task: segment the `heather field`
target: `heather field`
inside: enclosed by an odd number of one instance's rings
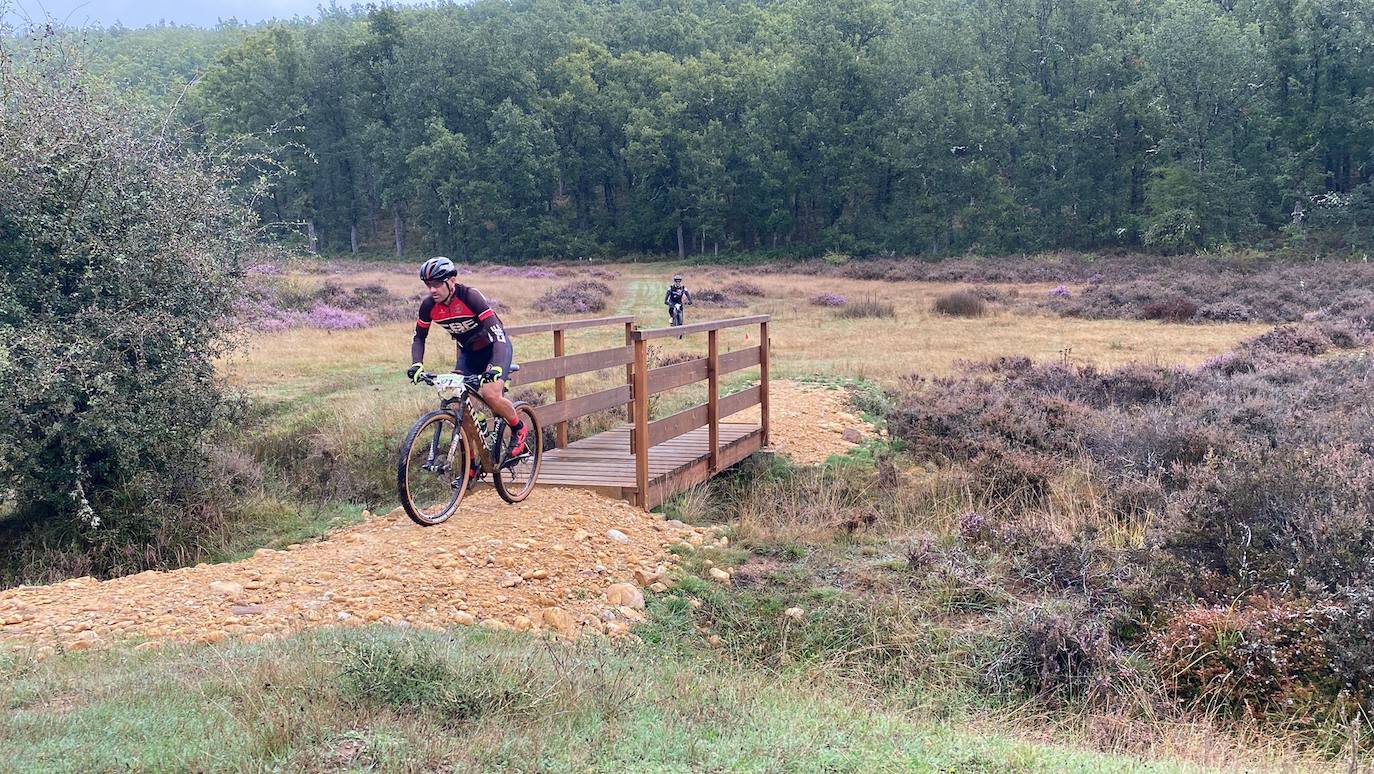
[[[562,316],[636,314],[643,324],[658,324],[666,277],[683,270],[698,300],[687,321],[757,313],[773,314],[774,375],[844,386],[857,408],[885,431],[820,469],[758,462],[668,506],[686,520],[728,525],[738,539],[717,562],[740,566],[746,583],[685,616],[722,634],[725,651],[737,660],[779,666],[816,660],[906,696],[920,686],[962,707],[1019,705],[1047,729],[1066,722],[1110,751],[1189,747],[1190,734],[1222,734],[1239,746],[1345,756],[1362,747],[1369,697],[1370,545],[1374,490],[1371,462],[1369,269],[1364,265],[1147,264],[1107,259],[1090,268],[1055,256],[1038,262],[820,263],[788,268],[653,265],[477,267],[464,278],[496,299],[510,324]],[[225,366],[233,381],[293,417],[315,412],[325,390],[343,439],[383,438],[423,404],[393,381],[411,326],[401,312],[417,295],[407,265],[333,263],[296,265],[283,274],[299,298],[341,299],[347,312],[378,315],[368,328],[336,330],[329,320],[254,335],[248,353]],[[764,611],[795,605],[812,608],[834,628],[821,641],[776,639]],[[658,349],[659,363],[705,346],[689,338]],[[375,494],[341,470],[337,490],[364,499]],[[549,355],[543,336],[516,343],[524,359]],[[617,338],[585,334],[572,347],[610,346]],[[592,390],[609,374],[579,378],[573,389]],[[585,421],[582,433],[618,418]]]
[[[730,540],[683,555],[671,589],[648,600],[648,622],[635,631],[649,651],[578,651],[549,661],[522,643],[495,671],[479,669],[481,690],[541,691],[553,699],[518,698],[490,718],[461,722],[475,740],[507,716],[531,730],[539,754],[566,761],[617,760],[609,750],[573,751],[554,742],[557,723],[524,702],[553,700],[581,707],[571,723],[633,723],[684,669],[704,658],[734,681],[768,678],[747,706],[729,709],[752,729],[730,743],[738,761],[766,759],[753,735],[791,720],[779,708],[809,680],[853,712],[858,694],[869,722],[911,722],[894,739],[930,738],[921,752],[847,749],[846,765],[866,767],[867,755],[903,754],[913,761],[1036,769],[1154,766],[1291,770],[1367,764],[1373,631],[1374,462],[1366,266],[1135,268],[1127,261],[1099,263],[1092,274],[1064,257],[1024,262],[823,262],[787,267],[648,264],[473,266],[461,278],[487,293],[507,323],[631,313],[645,326],[662,325],[665,279],[681,270],[696,297],[687,321],[760,313],[773,314],[773,376],[841,389],[853,413],[867,419],[863,441],[819,466],[763,456],[663,506],[666,516],[721,528]],[[254,266],[239,314],[243,348],[217,365],[245,408],[210,457],[230,499],[211,538],[194,545],[149,545],[144,555],[68,553],[32,542],[6,567],[11,583],[224,559],[311,538],[356,521],[361,508],[390,508],[394,442],[431,398],[402,380],[419,288],[409,263],[298,259]],[[294,738],[281,752],[250,753],[244,761],[374,760],[384,767],[455,758],[398,711],[439,701],[472,666],[441,642],[363,633],[338,640],[293,637],[279,648],[216,649],[216,659],[281,660],[273,670],[293,694],[319,682],[360,728],[384,721],[406,745],[335,729],[323,753]],[[129,679],[181,668],[172,654],[154,661],[104,658]],[[62,675],[78,695],[91,690],[68,664],[23,667],[10,664],[27,681]],[[653,348],[657,364],[705,351],[691,336]],[[615,331],[570,334],[570,353],[622,343]],[[319,673],[303,661],[320,648],[343,653],[342,673]],[[652,683],[633,687],[596,670],[637,669],[651,659]],[[518,360],[551,355],[546,334],[517,339]],[[613,688],[634,705],[615,712],[578,697]],[[570,380],[573,395],[624,377],[616,369]],[[689,388],[655,403],[656,417],[700,400]],[[577,422],[575,437],[624,420],[611,412]],[[0,732],[48,746],[62,742],[21,724]],[[523,759],[534,747],[467,762],[470,767]],[[1246,314],[1208,315],[1222,296],[1246,305]],[[432,338],[429,367],[446,368],[447,342]],[[693,721],[675,720],[688,748],[704,731]],[[710,581],[711,567],[731,568],[729,588]],[[666,749],[662,761],[717,759]],[[242,689],[185,676],[206,692]],[[548,399],[538,385],[519,388],[525,399]],[[731,331],[723,350],[753,344]],[[359,674],[381,688],[357,694]],[[973,753],[947,753],[977,737]]]

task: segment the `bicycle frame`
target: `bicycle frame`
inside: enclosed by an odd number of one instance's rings
[[[486,402],[477,391],[468,389],[466,385],[461,393],[454,397],[445,399],[440,402],[440,409],[453,413],[483,472],[490,473],[495,470],[493,452],[498,459],[500,454],[500,448],[493,449],[488,447],[488,438],[481,432],[472,400],[478,401],[494,421],[493,436],[490,441],[493,447],[499,445],[502,427],[505,422]],[[426,466],[432,466],[439,453],[441,427],[436,425],[433,438],[430,442]],[[455,403],[461,403],[464,408],[460,411],[454,408]]]

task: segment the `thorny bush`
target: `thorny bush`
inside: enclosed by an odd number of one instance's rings
[[[206,441],[227,406],[212,363],[233,344],[231,312],[250,256],[254,224],[234,193],[235,165],[194,150],[176,128],[107,101],[88,88],[77,58],[51,37],[43,37],[20,59],[0,43],[0,256],[0,383],[6,384],[6,400],[0,402],[0,496],[15,500],[16,515],[0,526],[9,559],[43,552],[39,544],[77,546],[94,574],[162,565],[207,528],[210,519],[196,507],[206,492]],[[0,585],[13,579],[13,567],[0,569]]]

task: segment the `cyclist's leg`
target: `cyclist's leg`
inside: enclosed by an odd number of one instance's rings
[[[505,379],[499,379],[482,387],[481,394],[484,401],[514,429],[515,440],[507,451],[510,456],[516,456],[525,453],[525,442],[530,429],[521,423],[513,404],[505,395]],[[508,355],[498,362],[490,362],[491,353],[487,355],[489,361],[483,368],[499,366],[503,375],[510,375],[513,356],[513,347],[510,347]],[[488,352],[496,348],[489,346]]]
[[[479,350],[466,351],[460,361],[465,375],[480,374],[484,373],[493,366],[500,366],[502,375],[509,375],[513,359],[508,357],[499,362],[492,362],[495,347],[489,346]],[[482,386],[479,392],[482,399],[495,413],[511,425],[518,421],[511,401],[504,396],[505,386],[504,379],[499,379]]]

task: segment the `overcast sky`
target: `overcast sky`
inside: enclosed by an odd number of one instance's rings
[[[118,21],[127,27],[139,27],[156,24],[162,21],[179,25],[214,26],[219,19],[236,18],[243,22],[254,23],[274,18],[289,19],[295,16],[316,16],[320,5],[329,5],[328,0],[222,0],[216,2],[198,2],[186,0],[0,0],[0,6],[6,22],[18,26],[27,20],[37,23],[51,17],[70,26],[109,26]],[[418,0],[384,3],[378,0],[377,4],[416,4]],[[338,4],[346,7],[353,4],[350,0]]]

